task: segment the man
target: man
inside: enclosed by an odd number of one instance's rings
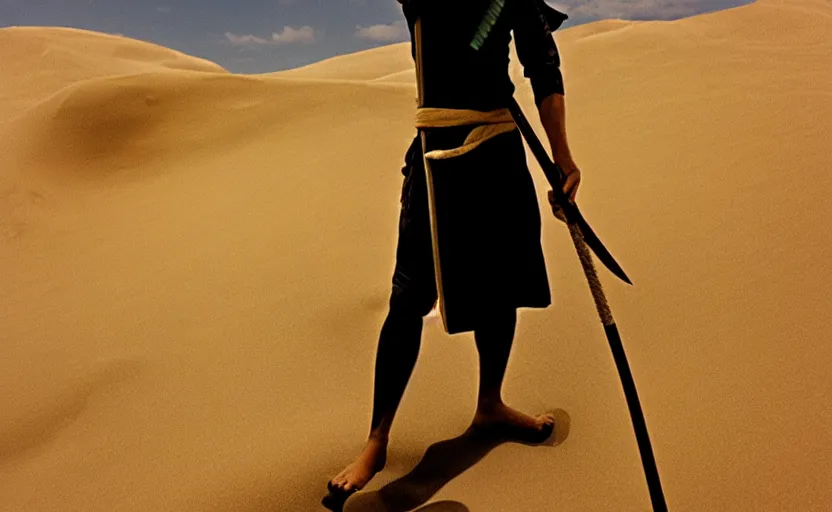
[[[381,330],[376,357],[373,410],[369,438],[361,454],[327,484],[331,494],[345,498],[365,485],[385,464],[389,434],[393,419],[419,353],[423,318],[437,302],[437,280],[444,289],[443,297],[454,303],[452,333],[473,331],[479,356],[480,371],[478,405],[471,427],[532,444],[542,442],[551,435],[555,419],[549,414],[530,416],[507,406],[501,399],[502,382],[514,335],[517,307],[545,308],[552,302],[541,244],[541,219],[534,186],[527,166],[521,135],[514,129],[496,136],[457,158],[430,161],[431,175],[448,177],[433,186],[442,193],[433,200],[446,219],[440,244],[442,277],[435,274],[428,196],[421,140],[417,134],[406,154],[397,253],[388,315]],[[540,0],[467,0],[461,3],[444,0],[400,0],[411,31],[414,59],[416,55],[414,25],[418,17],[422,26],[423,108],[484,111],[506,109],[515,89],[508,75],[509,46],[512,32],[525,76],[530,79],[536,104],[555,159],[567,176],[562,190],[574,201],[581,175],[571,155],[566,138],[563,84],[558,53],[551,30],[565,18]],[[469,139],[471,125],[426,129],[427,152],[457,148]]]

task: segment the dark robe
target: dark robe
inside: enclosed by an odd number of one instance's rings
[[[527,165],[521,134],[516,130],[498,136],[466,154],[451,159],[430,161],[438,223],[437,232],[446,326],[450,334],[475,330],[480,320],[496,309],[525,307],[542,308],[552,303],[541,243],[541,217],[535,189]],[[421,17],[424,67],[424,91],[423,106],[487,111],[507,107],[515,89],[508,74],[510,40],[512,30],[525,76],[530,79],[537,104],[550,94],[564,94],[559,55],[550,31],[564,19],[539,0],[505,0],[495,23],[482,24],[492,0],[470,0],[463,2],[444,0],[409,0],[402,6],[412,34],[416,16]],[[405,301],[426,315],[437,298],[426,183],[421,143],[417,134],[407,152],[405,160],[396,268],[393,278],[393,300]],[[426,142],[428,151],[461,146],[471,127],[427,129]]]

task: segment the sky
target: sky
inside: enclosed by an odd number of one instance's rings
[[[213,61],[235,73],[264,73],[297,67],[338,55],[409,40],[400,5],[394,0],[0,0],[0,27],[17,26],[65,26],[118,34],[155,43]],[[563,27],[609,18],[644,20],[673,19],[749,3],[745,0],[551,0],[549,4],[571,16]]]

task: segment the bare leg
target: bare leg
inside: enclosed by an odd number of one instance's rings
[[[480,374],[477,410],[472,424],[476,427],[487,428],[506,437],[535,442],[543,442],[554,425],[554,417],[550,414],[544,414],[533,417],[511,408],[504,403],[501,395],[503,380],[513,341],[516,325],[516,309],[508,309],[486,315],[482,327],[475,331],[475,338],[479,354]]]
[[[379,471],[384,467],[389,434],[396,412],[418,357],[422,330],[422,317],[418,310],[397,303],[392,300],[389,312],[381,331],[376,355],[375,370],[373,411],[368,442],[364,449],[357,459],[330,481],[330,486],[345,491],[362,488]]]

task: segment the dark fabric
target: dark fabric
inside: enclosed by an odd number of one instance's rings
[[[563,20],[557,21],[559,12],[549,7],[541,0],[515,0],[512,4],[515,8],[513,30],[519,59],[524,68],[524,76],[530,79],[536,105],[540,105],[543,99],[553,94],[564,94],[563,78],[560,69],[560,57],[552,33],[556,26],[552,27],[552,22],[556,21],[558,27]]]
[[[424,68],[424,106],[489,110],[507,107],[515,89],[508,75],[509,45],[513,31],[519,59],[531,84],[537,105],[550,94],[564,94],[559,54],[552,33],[567,17],[539,0],[506,0],[497,20],[490,29],[483,45],[475,50],[471,45],[492,0],[467,0],[463,2],[444,0],[409,0],[403,4],[403,11],[410,27],[412,55],[415,59],[414,23],[418,16],[422,18]]]
[[[405,164],[401,171],[405,176],[402,187],[395,269],[393,277],[391,302],[400,303],[406,308],[418,311],[420,316],[426,315],[437,300],[437,293],[433,261],[432,243],[426,181],[422,158],[421,141],[418,134],[413,140],[405,156]]]
[[[438,241],[448,333],[472,331],[483,322],[485,311],[522,307],[542,308],[550,305],[551,299],[544,257],[541,246],[541,218],[534,185],[526,163],[521,136],[517,130],[498,136],[470,153],[448,160],[431,162],[436,200]],[[396,266],[393,278],[393,297],[406,303],[424,315],[430,310],[437,297],[435,279],[426,182],[420,139],[415,137],[405,158]],[[457,147],[468,133],[468,127],[430,130],[427,135],[428,150]]]
[[[468,154],[431,164],[436,200],[439,252],[448,332],[453,333],[471,331],[495,308],[546,307],[552,302],[541,244],[541,219],[536,194],[527,165],[521,134],[515,130],[490,140]],[[407,0],[402,6],[412,32],[416,17],[422,18],[424,70],[424,106],[487,111],[507,107],[515,90],[508,73],[509,49],[512,30],[525,75],[530,79],[537,103],[552,93],[564,94],[559,56],[550,30],[563,19],[540,0],[506,0],[500,13],[476,49],[470,44],[481,30],[484,15],[490,8],[491,0],[468,0],[462,3],[445,0]],[[420,137],[415,136],[405,158],[398,242],[391,300],[425,316],[437,299],[426,181]],[[471,127],[426,130],[427,150],[446,149],[460,146]]]

